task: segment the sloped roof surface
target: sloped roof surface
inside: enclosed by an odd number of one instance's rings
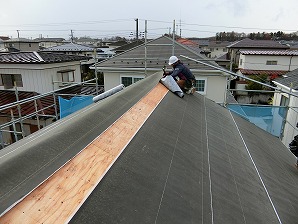
[[[43,63],[58,63],[62,62],[75,61],[85,60],[89,57],[84,56],[74,55],[69,55],[60,53],[56,53],[36,52],[18,52],[14,53],[4,53],[0,54],[0,64],[13,63],[25,64],[30,63],[28,64]]]
[[[247,75],[260,75],[264,74],[269,75],[276,75],[280,76],[286,74],[287,72],[288,71],[278,70],[259,70],[243,69],[238,69],[240,70],[242,74]]]
[[[252,40],[248,38],[245,38],[245,39],[238,41],[226,47],[231,48],[256,48],[273,49],[288,49],[289,47],[285,45],[283,45],[275,41],[271,40]]]
[[[90,51],[90,52],[94,51],[94,48],[79,44],[73,43],[67,43],[62,45],[51,47],[45,49],[42,51],[50,51],[61,52],[70,51],[77,52],[86,51]]]
[[[199,94],[190,95],[180,98],[169,91],[124,150],[120,156],[76,213],[69,223],[211,223],[297,223],[298,197],[298,170],[294,167],[295,157],[278,139]],[[146,78],[99,103],[89,106],[86,110],[76,113],[45,130],[35,133],[30,139],[26,138],[0,151],[0,210],[1,214],[14,200],[17,200],[54,172],[101,133],[158,84],[161,73]]]
[[[293,89],[298,90],[298,69],[296,69],[290,72],[286,73],[284,77],[281,77],[274,80],[279,83],[288,87],[292,86]]]
[[[172,54],[173,40],[166,36],[160,37],[147,43],[147,68],[156,69],[160,70],[164,66],[170,67],[168,64],[168,59]],[[98,69],[111,68],[144,68],[145,60],[145,43],[132,49],[119,54],[114,57],[98,63]],[[175,54],[184,64],[188,66],[192,69],[205,70],[215,70],[215,69],[205,65],[180,57],[180,55],[186,55],[191,58],[198,60],[207,60],[209,59],[199,52],[175,41],[174,44]],[[211,64],[216,65],[218,64],[211,62],[207,62]]]

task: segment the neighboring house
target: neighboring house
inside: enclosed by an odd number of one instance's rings
[[[60,45],[65,44],[65,39],[63,38],[37,38],[33,40],[37,41],[39,44],[39,48],[42,49],[53,47],[59,46]]]
[[[288,72],[298,68],[298,51],[282,50],[239,50],[239,63],[238,67],[237,74],[249,77],[250,76],[267,75],[267,81],[271,81],[287,73]],[[242,79],[239,80],[241,81],[236,83],[236,89],[244,89],[246,84],[246,83],[241,82]]]
[[[113,57],[116,53],[114,52],[115,51],[109,48],[98,48],[96,50],[97,52],[97,56],[98,60],[101,60]]]
[[[21,52],[15,53],[0,54],[0,90],[13,89],[15,82],[17,87],[20,91],[33,91],[39,93],[46,93],[61,88],[70,83],[81,82],[81,61],[86,59],[86,56],[69,55],[58,53],[34,52]]]
[[[18,50],[19,51],[38,51],[39,49],[39,42],[37,42],[37,41],[24,38],[12,38],[14,39],[5,40],[4,43],[5,47],[9,49],[9,48],[13,48]]]
[[[273,82],[276,86],[282,90],[287,92],[291,92],[297,96],[293,96],[286,93],[276,92],[275,92],[273,100],[273,105],[276,106],[284,106],[288,107],[288,110],[285,123],[284,124],[284,128],[283,132],[282,141],[287,147],[292,140],[293,140],[295,135],[298,135],[298,69],[296,69],[292,71],[287,73],[281,77],[274,80]]]
[[[298,198],[298,170],[294,165],[297,159],[281,142],[279,138],[273,136],[214,102],[199,94],[187,95],[182,99],[166,89],[159,81],[161,72],[150,76],[143,80],[98,103],[93,104],[78,112],[0,151],[0,223],[31,223],[63,223],[81,223],[178,224],[297,224]]]
[[[271,40],[252,40],[248,38],[245,38],[245,39],[235,42],[227,46],[229,55],[232,60],[233,64],[239,65],[240,50],[285,50],[289,49],[289,46],[283,45],[275,41]]]
[[[61,45],[47,48],[41,51],[46,52],[57,52],[66,54],[70,55],[80,55],[93,57],[95,48],[79,44],[73,43],[69,43]]]
[[[209,53],[208,57],[213,58],[218,58],[226,54],[227,54],[227,45],[228,47],[231,43],[232,42],[224,41],[210,41],[208,47],[207,51],[208,50],[210,51],[210,55]]]
[[[137,81],[158,71],[162,71],[163,66],[167,66],[169,70],[172,67],[168,65],[168,60],[174,49],[174,54],[187,66],[191,69],[196,78],[196,88],[198,92],[219,103],[223,103],[225,100],[227,84],[227,74],[221,71],[194,61],[183,58],[182,55],[198,60],[208,60],[208,58],[188,47],[175,41],[174,44],[172,38],[163,35],[162,37],[149,41],[147,45],[143,44],[116,56],[110,59],[104,61],[97,64],[97,69],[104,73],[104,80],[105,90],[108,90],[120,84],[127,86],[136,82]],[[218,66],[215,62],[206,61],[214,66]],[[145,45],[147,54],[145,56]]]
[[[226,54],[224,54],[221,56],[216,58],[215,61],[218,65],[224,68],[229,70],[230,62],[229,56],[227,52]]]

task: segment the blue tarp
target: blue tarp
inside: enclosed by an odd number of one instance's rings
[[[234,112],[253,123],[259,127],[275,136],[280,137],[282,133],[283,129],[283,123],[285,119],[286,115],[287,109],[286,107],[266,106],[259,105],[257,106],[253,105],[253,106],[248,105],[232,104],[228,104],[228,109]]]
[[[58,99],[59,99],[60,115],[60,119],[61,119],[72,113],[81,109],[93,103],[93,96],[76,96],[72,98],[69,100],[63,98],[59,96]]]

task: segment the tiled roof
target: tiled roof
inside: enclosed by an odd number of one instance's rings
[[[25,43],[37,43],[37,41],[25,38],[13,38],[11,39],[6,40],[3,42],[8,43],[22,42]]]
[[[226,47],[230,45],[232,43],[228,41],[210,41],[208,47],[214,48],[215,47]]]
[[[240,50],[240,53],[244,55],[266,55],[283,56],[298,56],[298,50],[262,50]]]
[[[0,97],[1,101],[0,102],[0,106],[4,106],[8,104],[16,102],[16,98],[15,91],[7,90],[0,90]],[[38,110],[43,109],[53,104],[54,103],[53,98],[52,96],[47,96],[37,100],[37,104]],[[35,112],[35,108],[34,101],[32,101],[22,104],[21,105],[21,112],[22,116],[24,116],[32,113]],[[18,97],[20,101],[32,97],[39,95],[35,92],[18,91]],[[51,107],[46,109],[43,113],[49,115],[54,115],[55,111],[54,107]],[[10,116],[10,109],[0,110],[0,115],[3,115]],[[13,114],[18,117],[18,111],[17,107],[13,107]]]
[[[96,86],[73,86],[73,87],[61,90],[56,92],[55,97],[56,95],[56,104],[59,112],[59,104],[58,95],[62,93],[62,97],[66,99],[70,99],[74,95],[96,95]],[[55,111],[54,107],[48,107],[54,104],[53,94],[39,98],[37,101],[38,110],[45,108],[48,108],[44,112],[44,114],[51,115],[55,115]],[[0,106],[4,106],[8,104],[16,102],[16,98],[15,91],[9,90],[0,90]],[[21,112],[22,116],[31,114],[35,112],[35,108],[34,101],[31,101],[27,103],[21,104]],[[18,91],[18,95],[19,101],[33,97],[40,95],[36,92],[22,91]],[[0,110],[0,115],[10,116],[10,109]],[[12,110],[14,115],[18,116],[18,111],[16,107]],[[102,87],[99,89],[99,93],[102,93],[104,91]]]
[[[138,41],[134,41],[132,42],[121,46],[113,49],[113,51],[117,53],[121,53],[127,50],[129,50],[144,43],[144,41],[140,40],[136,40]]]
[[[72,43],[67,43],[62,45],[51,47],[45,49],[42,51],[51,52],[83,52],[89,51],[90,52],[94,51],[94,48],[88,46]]]
[[[288,49],[289,47],[285,45],[283,45],[275,41],[271,40],[252,40],[248,38],[245,38],[245,39],[238,41],[232,44],[227,46],[229,48],[255,48],[272,49]]]
[[[287,71],[273,70],[255,70],[243,69],[239,69],[242,74],[246,76],[254,75],[257,76],[262,75],[266,75],[270,81],[275,80],[279,77],[280,77],[285,74],[287,73]]]
[[[199,46],[199,44],[195,42],[185,38],[179,38],[177,41],[177,42],[187,46]]]
[[[88,59],[88,57],[76,55],[69,55],[60,53],[56,53],[36,52],[18,52],[16,53],[4,53],[0,54],[0,64],[13,63],[18,63],[25,64],[30,63],[28,64],[43,63],[56,63],[72,61],[77,61],[84,60]]]
[[[243,75],[260,75],[264,74],[269,75],[275,75],[279,76],[283,75],[287,73],[287,71],[279,70],[257,70],[243,69],[239,69]]]

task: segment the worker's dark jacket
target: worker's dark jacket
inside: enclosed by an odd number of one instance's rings
[[[195,77],[191,72],[188,67],[185,66],[181,63],[177,63],[179,64],[175,65],[174,70],[169,74],[175,79],[176,77],[180,77],[178,78],[184,80],[189,80],[194,81],[195,79]]]

